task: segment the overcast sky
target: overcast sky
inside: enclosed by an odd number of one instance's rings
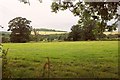
[[[16,17],[24,17],[32,21],[31,25],[35,28],[47,28],[52,29],[63,30],[70,31],[71,26],[77,23],[78,17],[74,17],[72,13],[69,10],[65,11],[60,11],[56,14],[57,13],[50,12],[52,11],[50,5],[51,7],[51,0],[45,0],[41,3],[40,4],[38,0],[30,0],[31,3],[30,6],[27,4],[20,3],[18,0],[0,0],[0,25],[4,26],[4,30],[7,30],[8,28],[8,22],[12,19]]]
[[[41,2],[40,4],[38,0],[30,0],[30,6],[27,4],[22,3],[17,0],[0,0],[0,25],[4,26],[4,29],[2,29],[3,30],[7,30],[8,28],[8,22],[14,18],[17,17],[24,17],[32,21],[31,26],[33,26],[33,28],[46,28],[60,30],[70,31],[71,26],[75,24],[77,24],[78,18],[78,17],[73,16],[73,14],[68,10],[64,11],[60,11],[56,14],[57,13],[50,12],[52,11],[50,5],[51,7],[52,0],[43,0],[42,4]],[[111,23],[110,21],[109,23]],[[1,28],[0,29],[1,30]]]

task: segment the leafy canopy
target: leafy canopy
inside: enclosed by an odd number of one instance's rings
[[[32,28],[30,25],[31,21],[26,19],[27,18],[17,17],[15,18],[11,20],[10,20],[8,24],[9,24],[8,27],[9,27],[8,31],[10,31],[11,29],[12,32],[10,36],[11,43],[12,42],[28,42],[30,40],[30,36]]]
[[[79,19],[78,24],[82,24],[80,25],[84,26],[83,23],[84,25],[85,21],[90,20],[88,19],[95,20],[100,23],[101,29],[102,27],[104,32],[106,28],[109,31],[116,30],[117,25],[115,25],[117,24],[115,23],[119,20],[120,16],[117,12],[118,8],[119,5],[120,7],[120,3],[118,2],[106,2],[108,1],[104,2],[88,2],[82,1],[82,2],[79,0],[80,1],[72,0],[66,0],[60,1],[62,0],[56,0],[56,1],[52,3],[51,7],[52,11],[53,12],[57,13],[59,10],[63,10],[63,11],[68,9],[74,14],[72,15],[79,16]],[[116,22],[111,25],[111,26],[109,25],[108,27],[107,22],[113,19],[114,19]]]

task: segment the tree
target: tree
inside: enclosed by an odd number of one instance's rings
[[[98,25],[99,22],[94,20],[88,19],[89,20],[82,22],[84,23],[83,30],[83,39],[86,40],[94,40],[103,38],[102,35],[103,35],[103,31],[101,34],[101,26]]]
[[[92,21],[98,23],[93,26],[99,27],[96,29],[99,29],[98,32],[101,36],[105,30],[112,31],[112,30],[116,30],[117,26],[116,27],[116,22],[120,19],[120,15],[117,13],[118,7],[119,6],[120,6],[119,2],[107,2],[109,0],[106,0],[106,2],[85,2],[84,0],[82,2],[79,0],[79,2],[76,1],[75,3],[74,0],[66,0],[60,1],[62,0],[56,0],[56,1],[52,3],[51,7],[52,11],[53,12],[57,13],[59,10],[63,10],[63,11],[68,9],[74,14],[72,15],[79,16],[78,26],[79,25],[83,26],[82,27],[88,27],[86,29],[86,30],[91,28],[88,28],[91,27],[92,28],[92,26],[89,26],[89,27],[85,26],[90,22],[88,21]],[[107,22],[111,20],[113,19],[117,21],[110,26],[107,25]],[[94,32],[92,30],[91,30],[91,32]],[[92,33],[90,33],[92,34],[94,33]]]
[[[96,40],[97,37],[96,36],[98,35],[98,30],[97,30],[98,28],[97,28],[96,23],[93,21],[90,20],[90,21],[85,22],[86,23],[86,25],[82,26],[81,25],[74,25],[72,26],[71,31],[69,34],[68,38],[72,38],[73,41],[78,41],[78,40]],[[70,40],[71,40],[71,39]]]
[[[77,41],[81,39],[82,30],[80,26],[78,25],[73,25],[71,29],[71,32],[69,33],[69,37],[68,35],[69,40]]]
[[[34,39],[37,43],[39,40],[39,31],[36,31],[38,30],[34,28],[33,30],[34,34]]]
[[[8,24],[9,24],[8,27],[9,27],[8,31],[10,31],[11,29],[12,33],[10,35],[10,41],[13,42],[17,42],[21,43],[28,42],[30,39],[31,29],[32,31],[31,27],[32,28],[30,25],[31,21],[26,19],[27,18],[17,17],[15,18],[11,20],[10,20]]]

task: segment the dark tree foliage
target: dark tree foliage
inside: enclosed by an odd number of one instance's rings
[[[94,19],[99,20],[102,22],[104,22],[104,23],[112,19],[117,19],[117,21],[120,16],[119,14],[118,16],[117,9],[119,5],[120,7],[120,3],[118,2],[83,2],[85,3],[78,1],[80,2],[74,2],[74,0],[64,0],[61,2],[57,2],[57,1],[52,3],[51,7],[52,11],[57,13],[59,10],[64,10],[68,9],[76,16],[82,17],[83,13],[84,15],[88,15]],[[62,0],[58,0],[60,1]],[[84,14],[85,13],[87,14]]]
[[[68,38],[70,40],[77,41],[81,39],[82,30],[79,25],[73,25],[71,29],[71,33],[70,31]]]
[[[71,29],[71,33],[70,31],[68,38],[70,40],[76,41],[81,40],[96,40],[99,34],[98,33],[98,29],[97,31],[98,27],[97,29],[96,24],[94,21],[87,21],[86,25],[84,27],[80,25],[73,25]]]
[[[29,4],[30,6],[30,0],[20,0],[18,1],[22,2],[26,4]],[[42,0],[37,0],[41,3],[42,3]]]
[[[84,26],[82,31],[83,31],[82,39],[85,40],[96,40],[97,37],[95,36],[99,34],[98,33],[97,29],[98,29],[95,22],[93,21],[87,21],[87,24]]]
[[[103,33],[105,30],[110,31],[116,30],[117,26],[117,24],[116,24],[119,20],[120,19],[120,15],[117,13],[118,7],[119,5],[120,7],[120,3],[118,2],[83,2],[77,1],[79,2],[74,2],[74,0],[73,1],[71,0],[66,0],[60,1],[62,0],[57,0],[57,1],[52,3],[51,7],[52,11],[53,12],[57,13],[60,10],[65,10],[69,9],[75,16],[79,16],[78,25],[80,25],[82,28],[84,32],[84,37],[83,39],[87,40],[91,39],[89,40],[95,40],[95,37],[98,36],[99,36],[99,39],[102,34],[103,36]],[[107,22],[113,19],[117,21],[111,25],[107,25]]]
[[[8,25],[9,23],[8,27],[9,27],[8,31],[10,31],[11,29],[12,32],[10,36],[10,41],[13,42],[17,42],[21,43],[28,42],[30,39],[31,29],[32,31],[31,27],[32,28],[30,25],[30,22],[32,21],[25,19],[27,18],[17,17],[15,18],[10,21],[9,21]]]

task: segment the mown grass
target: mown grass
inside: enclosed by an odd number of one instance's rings
[[[33,43],[9,43],[3,44],[4,46],[4,48],[9,48],[9,51],[7,56],[8,58],[9,64],[8,68],[10,69],[11,73],[10,75],[14,78],[41,78],[43,73],[43,65],[45,64],[46,60],[45,56],[46,57],[49,57],[51,62],[50,77],[59,78],[65,77],[68,78],[68,77],[81,78],[118,78],[118,42],[116,41],[82,41],[80,42],[59,42]],[[46,77],[48,76],[43,76]]]

